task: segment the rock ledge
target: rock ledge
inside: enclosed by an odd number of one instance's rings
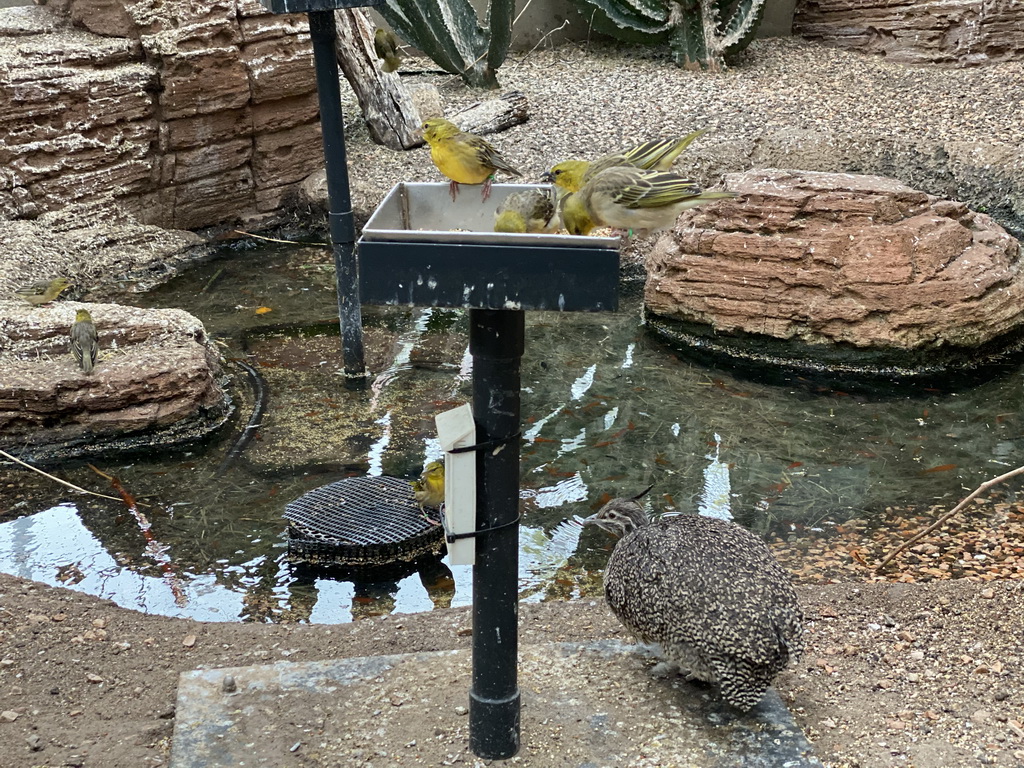
[[[17,302],[0,302],[0,447],[24,459],[39,461],[89,456],[197,440],[225,422],[231,410],[225,390],[218,356],[199,320],[178,309],[146,310],[110,304],[57,303],[37,308]],[[82,373],[69,351],[68,330],[78,308],[89,309],[98,328],[101,353],[96,367],[90,375]]]

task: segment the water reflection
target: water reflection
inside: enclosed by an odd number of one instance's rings
[[[471,599],[471,566],[446,566],[383,578],[304,573],[285,560],[283,506],[314,488],[360,472],[413,478],[439,453],[432,415],[468,399],[471,370],[464,312],[367,308],[363,315],[379,373],[367,393],[345,392],[341,384],[330,257],[284,249],[211,264],[144,298],[153,305],[183,307],[199,316],[232,354],[245,355],[269,382],[270,402],[260,433],[226,475],[215,473],[233,438],[228,433],[190,453],[138,459],[104,467],[145,503],[146,528],[118,502],[76,496],[36,478],[6,470],[2,480],[15,488],[1,513],[26,515],[0,525],[0,570],[89,592],[139,610],[210,620],[342,622],[360,616],[429,610],[436,605],[467,605]],[[856,394],[802,380],[760,380],[697,364],[644,334],[638,297],[627,297],[616,315],[528,313],[523,380],[522,508],[520,590],[525,601],[596,594],[610,542],[571,523],[573,516],[590,514],[611,496],[635,495],[653,483],[648,499],[654,512],[687,512],[734,518],[761,534],[881,515],[887,506],[955,501],[983,481],[1015,465],[1024,448],[1020,369],[1009,369],[980,384],[952,389],[947,381],[926,382],[917,390]],[[85,487],[101,489],[88,467],[63,467],[60,474]],[[276,330],[250,310],[255,306],[272,306]],[[216,290],[200,292],[217,270]]]
[[[111,600],[124,607],[151,613],[180,616],[206,621],[236,620],[241,615],[242,595],[218,583],[212,574],[167,574],[160,576],[145,575],[123,566],[83,524],[74,504],[64,504],[0,525],[0,556],[5,572],[54,586],[60,585]]]
[[[698,509],[699,514],[728,521],[732,520],[730,491],[731,487],[728,465],[720,460],[721,444],[721,437],[716,433],[714,437],[714,453],[704,456],[709,462],[704,471],[704,484]]]

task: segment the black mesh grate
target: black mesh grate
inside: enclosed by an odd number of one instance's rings
[[[409,481],[391,477],[362,476],[345,479],[313,490],[287,505],[284,515],[289,521],[288,553],[292,559],[324,564],[367,565],[415,559],[429,553],[438,554],[442,550],[444,535],[437,510],[427,509],[433,520],[427,519],[415,500]]]

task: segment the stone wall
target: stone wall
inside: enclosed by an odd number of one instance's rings
[[[169,228],[195,229],[217,224],[264,222],[278,214],[283,203],[296,194],[303,178],[323,164],[312,53],[305,16],[273,16],[254,0],[59,0],[46,5],[0,10],[0,217],[31,218],[69,203],[113,198],[121,208],[142,222]]]
[[[793,23],[793,33],[840,47],[884,55],[900,63],[968,66],[1006,60],[1024,58],[1024,5],[1018,0],[799,0]]]

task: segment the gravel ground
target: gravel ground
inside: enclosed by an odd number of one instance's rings
[[[965,768],[969,766],[1024,767],[1024,687],[1021,682],[1024,642],[1021,581],[980,585],[965,580],[921,584],[830,584],[797,587],[808,620],[805,657],[778,678],[775,686],[829,768]],[[76,766],[127,768],[167,765],[179,672],[193,669],[466,648],[471,640],[469,613],[463,608],[369,619],[346,625],[207,624],[134,613],[93,597],[0,575],[0,750],[5,768]],[[527,644],[627,637],[602,600],[522,605],[520,643]],[[365,758],[345,765],[402,766],[400,755],[382,760],[375,751],[402,745],[376,744],[369,737],[359,744],[345,742],[327,750],[365,749]],[[468,751],[456,713],[461,740],[448,731],[435,742],[446,758],[458,757],[458,764],[479,764]],[[437,713],[424,711],[422,721],[408,720],[409,737],[431,750]],[[545,763],[527,759],[537,748],[535,743],[517,764],[546,768]],[[351,711],[353,730],[365,719],[365,712]]]
[[[1024,61],[960,70],[908,67],[791,38],[754,41],[736,67],[719,74],[687,72],[651,56],[648,49],[627,50],[567,45],[512,58],[499,72],[502,90],[521,90],[529,97],[530,121],[489,139],[532,181],[557,161],[615,151],[655,136],[681,135],[703,127],[711,130],[687,150],[677,167],[692,172],[723,170],[719,150],[729,156],[737,144],[755,142],[775,132],[807,132],[816,136],[854,136],[866,144],[889,143],[994,142],[1017,148],[1024,140]],[[360,121],[349,119],[349,154],[355,207],[370,210],[377,203],[374,197],[400,180],[441,180],[424,150],[396,154],[371,143]],[[480,98],[480,94],[465,88],[457,78],[436,78],[449,114]],[[353,116],[355,108],[350,102],[346,113]]]

